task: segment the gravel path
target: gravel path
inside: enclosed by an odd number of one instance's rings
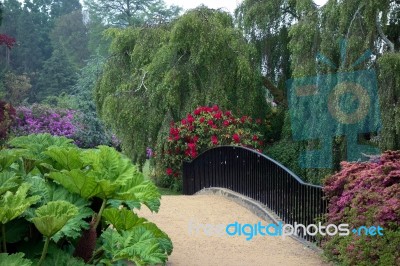
[[[197,195],[195,196],[162,196],[160,212],[152,214],[146,207],[137,213],[155,223],[171,237],[174,246],[174,250],[170,257],[167,265],[180,266],[229,266],[261,266],[312,265],[329,265],[322,260],[319,255],[291,238],[282,239],[281,237],[257,236],[247,242],[244,236],[235,236],[221,235],[207,236],[209,227],[204,231],[205,224],[217,225],[222,224],[226,225],[237,221],[241,223],[258,223],[261,219],[245,208],[224,197],[216,195]],[[204,224],[203,228],[199,228],[199,224]],[[270,222],[262,221],[264,225]],[[196,228],[199,229],[196,234]]]

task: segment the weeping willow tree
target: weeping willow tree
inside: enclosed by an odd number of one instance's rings
[[[244,0],[236,12],[237,19],[245,34],[257,47],[260,63],[266,68],[263,72],[265,86],[278,98],[286,98],[284,80],[289,79],[315,79],[314,84],[321,84],[321,76],[339,77],[342,73],[359,73],[359,71],[375,69],[378,75],[378,92],[382,125],[377,136],[369,134],[361,134],[350,137],[359,144],[375,142],[383,149],[399,149],[400,120],[399,111],[399,72],[400,22],[399,1],[391,0],[377,0],[372,1],[350,0],[342,1],[330,0],[322,7],[317,6],[312,0],[295,0],[263,1]],[[348,146],[343,127],[334,128],[329,151],[332,155],[332,167],[304,168],[299,167],[299,156],[303,151],[321,149],[321,139],[332,121],[330,117],[326,119],[320,115],[328,112],[323,98],[319,101],[305,102],[294,109],[295,116],[307,110],[311,110],[308,121],[296,129],[297,133],[293,131],[292,119],[286,114],[280,141],[268,151],[272,155],[307,180],[316,182],[339,167],[339,161],[347,160]],[[293,134],[311,135],[308,140],[293,141]],[[312,161],[314,165],[325,165],[325,157],[321,156]],[[337,82],[333,79],[324,79],[327,84]],[[364,129],[368,127],[369,119],[365,121]],[[356,82],[364,82],[360,76]],[[378,115],[375,109],[374,118]],[[371,54],[364,53],[371,50]],[[285,105],[280,105],[287,109]]]
[[[264,85],[274,95],[274,101],[280,105],[286,106],[285,87],[285,81],[291,76],[290,61],[290,54],[288,49],[289,37],[289,29],[295,22],[299,18],[296,12],[296,0],[290,0],[265,1],[251,0],[244,0],[236,9],[235,14],[238,25],[243,31],[246,37],[255,45],[257,52],[258,65],[261,67]]]
[[[232,17],[227,13],[200,7],[190,11],[172,23],[157,26],[109,30],[108,35],[112,40],[110,57],[95,90],[95,98],[99,114],[116,132],[122,143],[123,150],[137,162],[142,163],[145,158],[145,150],[147,146],[155,147],[156,143],[160,147],[166,139],[170,122],[178,120],[199,105],[218,105],[225,109],[230,109],[239,115],[249,115],[255,117],[266,117],[267,108],[261,76],[258,71],[253,71],[257,66],[256,51],[244,38],[239,30],[234,28]]]
[[[344,130],[346,125],[341,125],[335,128],[334,136],[329,152],[333,154],[333,170],[338,169],[340,160],[358,160],[349,157],[353,149],[358,149],[362,146],[349,146],[349,139],[352,138],[354,143],[360,144],[364,143],[371,144],[371,134],[365,134],[368,129],[380,131],[378,137],[380,146],[386,149],[398,149],[398,136],[399,130],[394,126],[399,124],[398,108],[395,95],[398,95],[399,73],[395,67],[398,62],[398,56],[399,34],[394,32],[399,28],[398,12],[399,2],[387,0],[371,1],[350,0],[344,1],[335,1],[331,0],[321,9],[315,8],[311,1],[298,1],[297,12],[305,14],[290,30],[290,48],[292,63],[293,77],[298,77],[330,75],[332,79],[325,79],[325,87],[330,82],[339,82],[342,76],[357,73],[352,76],[351,81],[357,84],[363,84],[365,77],[361,73],[374,69],[381,73],[378,82],[378,95],[371,93],[369,97],[379,97],[380,113],[382,120],[382,126],[378,127],[376,118],[379,114],[377,109],[373,110],[374,113],[357,128],[358,132],[354,132],[349,137],[349,131]],[[331,118],[313,120],[314,125],[308,125],[315,130],[322,128],[320,136],[322,137],[332,120]],[[306,174],[321,176],[329,173],[329,169],[309,169]],[[311,108],[314,113],[321,113],[326,109],[319,101],[313,101],[317,104]],[[306,149],[321,148],[322,143],[317,144],[312,140],[306,144]],[[321,156],[319,160],[325,160]]]

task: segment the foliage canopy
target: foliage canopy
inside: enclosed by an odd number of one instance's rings
[[[100,115],[115,130],[125,152],[136,160],[143,162],[146,146],[154,146],[156,140],[163,141],[161,135],[168,131],[169,123],[179,119],[200,105],[209,106],[216,104],[225,109],[230,109],[239,115],[244,114],[259,118],[265,117],[267,109],[263,87],[258,72],[254,71],[256,54],[254,48],[242,37],[241,32],[235,29],[230,14],[201,7],[190,11],[171,24],[159,26],[108,30],[108,36],[112,38],[111,51],[112,56],[107,63],[95,91],[95,98]]]

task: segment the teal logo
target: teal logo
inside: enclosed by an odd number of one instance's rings
[[[299,163],[302,168],[333,168],[333,138],[339,136],[345,136],[347,147],[347,161],[362,161],[368,159],[365,155],[377,154],[381,152],[377,148],[367,145],[361,145],[358,140],[359,134],[375,132],[379,132],[381,124],[376,72],[372,69],[349,72],[338,72],[331,74],[292,79],[286,82],[293,140],[298,141],[313,141],[315,148],[305,151],[300,155]],[[336,70],[340,68],[323,55],[317,54],[317,61],[327,65]],[[356,67],[373,55],[367,50],[350,68]],[[346,42],[342,40],[341,49],[341,62],[345,64],[346,52]]]

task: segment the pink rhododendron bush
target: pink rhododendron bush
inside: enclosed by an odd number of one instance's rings
[[[343,265],[400,265],[400,151],[388,151],[369,162],[361,163],[341,163],[342,170],[334,175],[326,179],[324,190],[329,201],[327,219],[328,224],[337,224],[345,223],[349,224],[351,229],[361,226],[381,226],[383,230],[383,236],[363,235],[359,236],[350,232],[350,236],[336,236],[326,239],[323,245],[326,254],[332,259]]]
[[[163,148],[162,154],[156,156],[162,160],[162,164],[164,168],[164,185],[173,187],[176,189],[180,189],[182,161],[187,160],[189,161],[195,158],[201,153],[213,147],[221,145],[238,145],[260,150],[264,144],[262,140],[261,128],[264,122],[260,119],[254,119],[247,116],[237,117],[233,115],[231,111],[224,111],[215,105],[212,107],[198,107],[179,122],[171,123],[168,139]]]

